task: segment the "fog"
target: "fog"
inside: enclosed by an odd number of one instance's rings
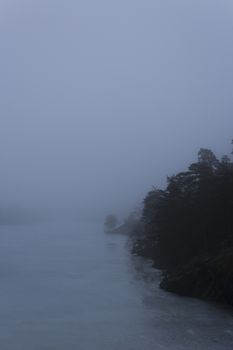
[[[143,0],[98,0],[65,0],[0,0],[0,41],[1,45],[0,68],[0,181],[0,207],[12,207],[71,212],[78,216],[100,217],[111,211],[123,216],[140,202],[153,185],[163,186],[167,176],[185,168],[195,158],[199,147],[211,148],[218,155],[230,153],[233,134],[233,68],[233,6],[231,0]]]

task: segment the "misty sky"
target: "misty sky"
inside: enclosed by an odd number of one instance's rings
[[[231,0],[62,0],[0,0],[0,113],[0,197],[1,205],[13,203],[22,206],[75,208],[76,212],[106,213],[110,211],[126,212],[136,205],[153,185],[163,185],[167,176],[185,168],[195,157],[199,147],[211,148],[219,155],[230,151],[233,134],[233,4]]]

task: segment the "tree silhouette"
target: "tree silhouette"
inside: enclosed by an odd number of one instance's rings
[[[223,156],[219,161],[211,150],[202,148],[198,151],[198,157],[197,162],[191,164],[187,171],[179,173],[168,178],[165,190],[157,189],[149,192],[144,201],[144,205],[142,217],[144,228],[142,236],[135,239],[134,249],[140,254],[152,258],[158,266],[169,271],[190,262],[198,257],[212,256],[225,247],[233,246],[233,164],[228,156]]]
[[[105,225],[105,230],[108,231],[109,231],[115,228],[118,222],[118,220],[116,216],[112,214],[111,214],[107,215],[107,216],[105,220],[104,227]]]

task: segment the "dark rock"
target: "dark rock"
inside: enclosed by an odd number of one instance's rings
[[[174,292],[180,295],[195,297],[208,300],[227,303],[233,305],[233,249],[223,252],[216,257],[212,258],[196,260],[195,262],[179,270],[164,273],[164,275],[160,287],[168,291]]]

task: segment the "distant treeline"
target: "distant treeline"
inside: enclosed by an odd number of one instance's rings
[[[166,189],[156,188],[149,192],[144,201],[142,217],[138,226],[134,231],[132,249],[133,253],[152,259],[156,267],[162,269],[164,276],[162,286],[169,290],[173,290],[182,294],[204,297],[209,293],[211,298],[215,300],[224,300],[228,302],[233,302],[233,163],[226,154],[219,160],[211,150],[202,148],[198,153],[198,160],[190,165],[187,171],[181,172],[168,178]],[[213,288],[207,293],[205,289],[205,281]],[[184,275],[188,283],[185,285]],[[195,269],[195,274],[190,277]],[[232,297],[228,297],[231,292]]]

